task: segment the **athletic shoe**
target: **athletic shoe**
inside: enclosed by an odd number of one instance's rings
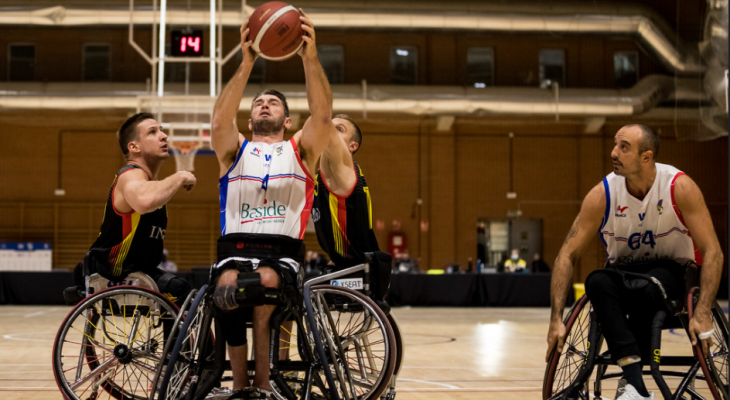
[[[249,387],[244,389],[235,391],[228,399],[231,400],[241,399],[244,400],[268,400],[272,399],[272,392],[259,388],[253,387]]]
[[[617,391],[617,395],[620,395],[614,400],[654,400],[654,393],[650,391],[648,397],[641,396],[631,384],[627,384],[623,387],[619,387]]]
[[[625,391],[625,387],[627,383],[628,382],[624,379],[620,379],[618,382],[618,384],[615,396],[614,395],[614,399],[616,399]]]

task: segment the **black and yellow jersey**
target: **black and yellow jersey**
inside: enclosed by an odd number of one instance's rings
[[[127,165],[118,171],[112,184],[106,204],[99,235],[90,250],[90,255],[94,259],[97,271],[107,279],[125,278],[130,272],[144,272],[148,273],[157,267],[161,262],[163,250],[163,242],[166,230],[167,220],[167,210],[165,206],[146,214],[140,214],[135,211],[124,214],[118,212],[114,206],[114,190],[120,176],[124,173],[139,167],[132,165]]]
[[[357,177],[357,181],[349,194],[341,197],[331,193],[321,176],[321,171],[317,172],[312,215],[319,243],[337,267],[344,268],[364,262],[364,253],[380,250],[373,231],[372,206],[370,194],[363,172],[357,163],[353,162]]]

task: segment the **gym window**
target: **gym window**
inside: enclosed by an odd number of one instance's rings
[[[417,84],[417,63],[418,57],[417,48],[413,46],[393,46],[390,50],[390,75],[392,84],[413,85]]]
[[[618,88],[629,88],[634,86],[638,80],[638,52],[634,51],[623,51],[614,53],[614,71],[615,83]]]
[[[110,81],[111,77],[110,46],[106,44],[85,44],[83,51],[83,81]]]
[[[560,87],[565,87],[565,52],[562,50],[550,50],[540,50],[539,55],[539,68],[540,88],[546,88],[551,87],[554,83],[558,83]]]
[[[467,85],[476,88],[483,88],[489,86],[494,86],[494,52],[492,48],[469,48],[467,54]]]
[[[317,48],[318,56],[321,64],[330,84],[340,84],[344,82],[344,63],[343,46],[339,45],[318,45]]]
[[[31,81],[35,80],[35,45],[29,44],[14,44],[9,46],[8,53],[8,81]]]

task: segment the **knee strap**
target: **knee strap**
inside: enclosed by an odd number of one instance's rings
[[[238,289],[235,294],[236,301],[239,305],[244,306],[277,305],[282,304],[285,300],[285,296],[281,289],[275,288],[269,288],[261,284],[260,274],[248,272],[248,273],[238,273]]]

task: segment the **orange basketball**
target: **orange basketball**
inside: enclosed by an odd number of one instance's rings
[[[258,7],[251,15],[249,19],[249,39],[253,41],[252,49],[267,60],[278,61],[286,60],[296,54],[303,44],[302,36],[304,32],[301,28],[300,14],[296,8],[284,2],[268,2]]]

